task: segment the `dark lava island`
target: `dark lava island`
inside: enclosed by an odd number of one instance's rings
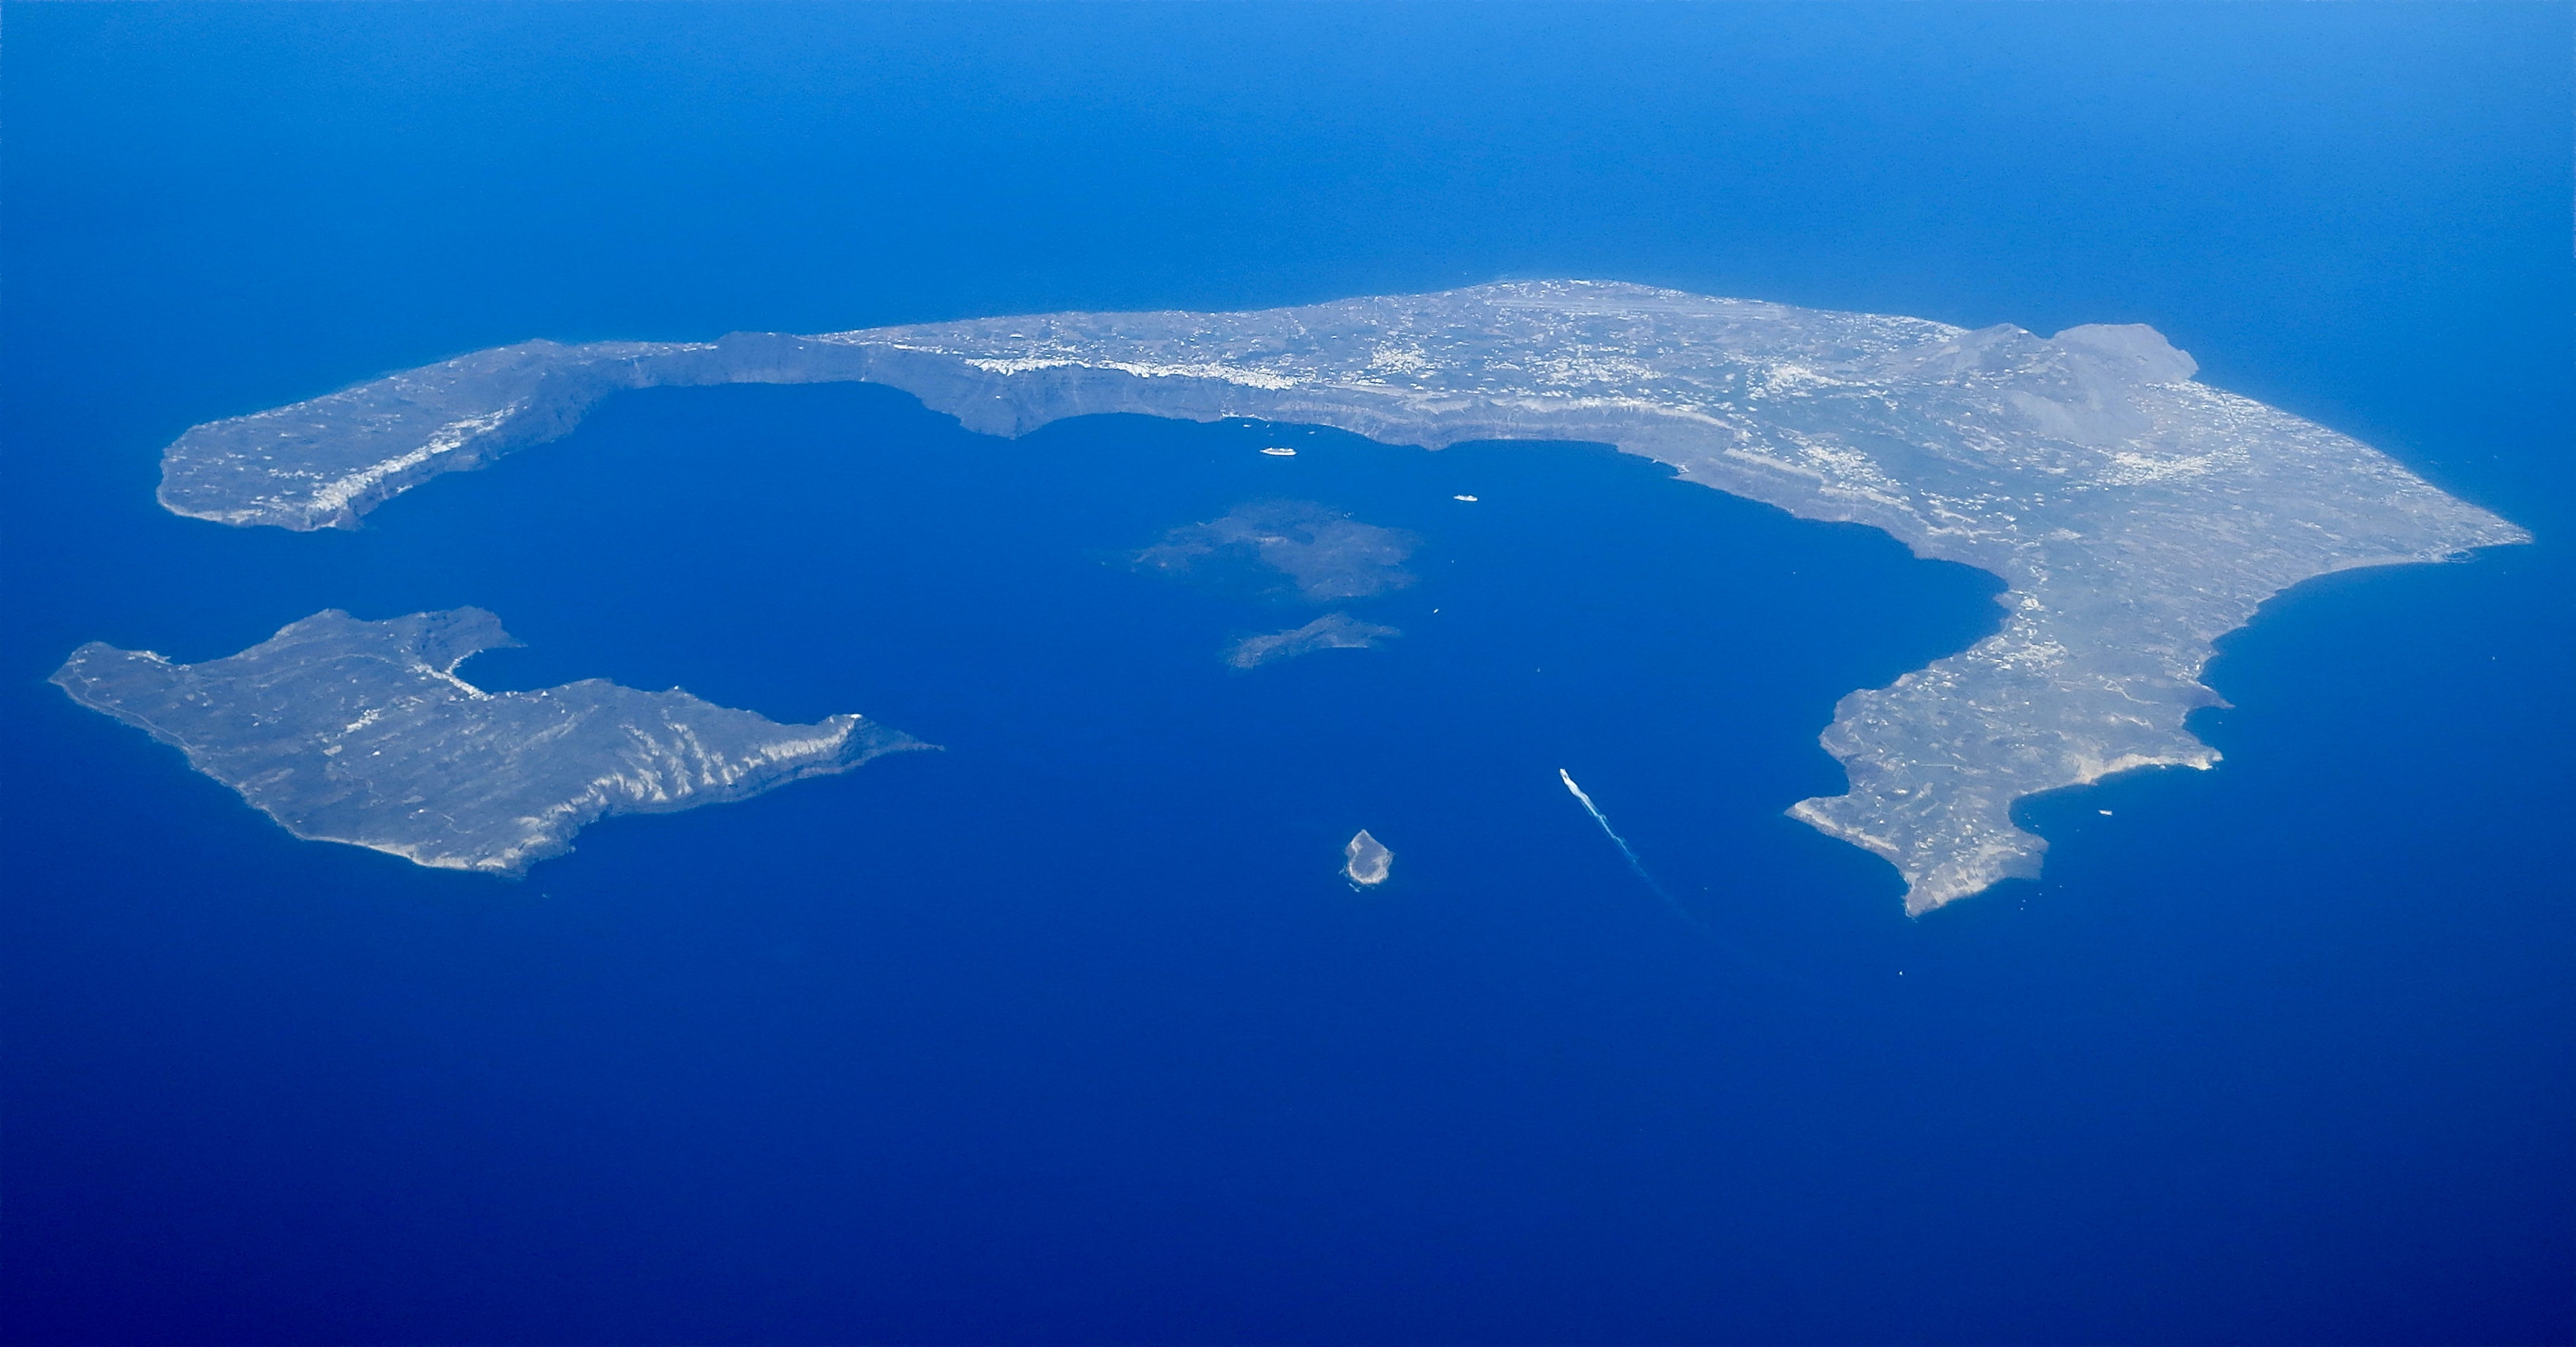
[[[330,610],[291,624],[271,639],[235,655],[188,666],[95,642],[81,647],[51,678],[78,702],[125,721],[182,750],[195,769],[226,784],[300,838],[353,843],[434,867],[517,875],[538,860],[568,852],[573,833],[606,815],[674,811],[752,796],[803,777],[846,771],[885,753],[929,746],[853,714],[810,725],[779,725],[751,712],[716,706],[678,690],[652,694],[593,679],[533,692],[484,693],[455,675],[456,665],[478,651],[514,644],[491,612],[465,608],[370,623]]]
[[[1814,518],[1874,525],[1926,556],[1985,568],[2007,581],[2001,630],[1964,651],[1841,702],[1821,742],[1848,769],[1849,792],[1794,804],[1794,816],[1893,862],[1917,913],[2038,869],[2045,842],[2013,824],[2014,801],[2131,768],[2214,763],[2183,719],[2217,698],[2199,679],[2217,637],[2244,624],[2267,598],[2307,578],[2356,567],[2435,561],[2529,536],[2347,436],[2194,380],[2196,363],[2147,326],[2079,326],[2045,338],[2009,325],[1972,331],[1916,318],[1810,310],[1607,282],[1535,281],[1245,313],[1065,313],[808,335],[740,334],[709,343],[522,343],[386,377],[303,403],[193,428],[165,451],[160,499],[171,511],[230,524],[345,528],[374,505],[423,481],[565,433],[592,403],[620,388],[753,382],[868,381],[896,386],[980,432],[1014,436],[1059,418],[1109,412],[1315,424],[1418,447],[1510,439],[1602,442],[1673,466],[1683,478]]]
[[[1244,637],[1227,651],[1226,663],[1242,671],[1324,649],[1374,649],[1382,642],[1402,635],[1400,629],[1361,621],[1345,613],[1333,612],[1295,629]]]

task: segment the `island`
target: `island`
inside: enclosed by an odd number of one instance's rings
[[[1320,425],[1425,449],[1489,440],[1596,441],[1670,465],[1681,478],[1814,518],[1884,529],[1919,555],[1980,566],[2005,580],[1999,629],[1970,648],[1840,702],[1820,741],[1847,771],[1848,792],[1789,805],[1794,817],[1892,862],[1918,915],[2011,877],[2036,876],[2046,843],[2014,824],[2014,802],[2135,768],[2213,765],[2218,755],[2184,728],[2187,714],[2218,699],[2199,679],[2218,637],[2244,624],[2269,597],[2312,577],[2358,567],[2443,560],[2529,536],[2346,435],[2195,380],[2196,363],[2145,325],[2086,325],[2042,337],[2009,325],[1970,330],[1918,318],[1814,310],[1605,281],[1523,281],[1242,313],[1071,313],[898,326],[812,336],[737,334],[711,342],[519,343],[396,374],[298,404],[194,427],[165,450],[160,500],[176,513],[238,525],[350,527],[373,505],[424,481],[563,434],[599,399],[621,388],[862,380],[899,387],[977,431],[1011,437],[1061,418],[1111,412]]]
[[[1227,652],[1226,661],[1232,668],[1247,669],[1325,649],[1374,649],[1380,642],[1403,635],[1397,628],[1362,621],[1341,612],[1333,612],[1294,629],[1251,636],[1239,640]]]
[[[1384,882],[1389,874],[1393,857],[1392,852],[1372,836],[1366,829],[1362,829],[1346,844],[1344,874],[1351,883],[1363,887],[1373,887]]]
[[[1264,500],[1247,503],[1218,518],[1176,529],[1134,557],[1138,569],[1228,588],[1293,595],[1314,603],[1374,596],[1411,585],[1416,577],[1404,566],[1420,541],[1407,531],[1371,525],[1312,501]],[[1285,584],[1268,584],[1270,576],[1281,577]]]
[[[333,609],[302,619],[237,655],[186,665],[96,642],[78,648],[51,678],[73,698],[181,750],[195,769],[229,786],[297,837],[370,847],[425,866],[517,876],[537,861],[569,851],[572,834],[605,815],[675,811],[749,797],[805,777],[846,771],[883,754],[930,746],[852,713],[808,725],[780,725],[748,711],[718,707],[677,689],[652,694],[593,679],[532,692],[484,692],[454,673],[464,658],[514,643],[490,611],[462,608],[368,622]]]

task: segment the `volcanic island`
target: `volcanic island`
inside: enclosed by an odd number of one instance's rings
[[[180,749],[197,770],[226,784],[299,838],[349,843],[397,855],[424,866],[517,876],[535,862],[568,851],[573,833],[607,815],[674,811],[750,796],[805,777],[846,771],[883,754],[931,746],[852,713],[807,725],[779,725],[751,712],[716,706],[677,689],[651,694],[595,679],[529,692],[484,692],[456,674],[457,665],[479,651],[516,644],[489,611],[467,608],[367,622],[333,609],[302,619],[239,654],[191,665],[95,642],[82,646],[51,678],[73,698]]]
[[[2195,380],[2196,362],[2145,325],[2083,325],[2045,338],[2009,325],[1970,330],[1924,319],[1806,309],[1617,282],[1523,281],[1249,312],[1062,313],[799,335],[745,332],[710,342],[522,342],[387,376],[302,403],[194,427],[165,450],[159,500],[174,513],[241,526],[345,528],[395,493],[562,435],[608,394],[652,386],[859,381],[899,387],[978,432],[1014,437],[1061,418],[1107,413],[1317,425],[1423,449],[1495,439],[1598,442],[1669,465],[1681,478],[1814,519],[1869,524],[1926,557],[1963,562],[2003,578],[2001,627],[1968,649],[1841,700],[1820,742],[1847,769],[1848,792],[1788,804],[1792,816],[1892,862],[1916,914],[2038,870],[2046,843],[2013,823],[2015,801],[2139,767],[2210,767],[2218,755],[2184,728],[2186,715],[2218,700],[2199,680],[2217,638],[2247,622],[2266,599],[2306,579],[2350,568],[2446,560],[2529,536],[2346,435]],[[498,787],[450,773],[405,783],[404,814]],[[220,728],[188,750],[201,768],[243,787]],[[564,747],[565,783],[608,772],[606,749]],[[711,791],[720,798],[799,771],[783,759]],[[382,811],[377,844],[393,851],[428,843]],[[532,857],[554,843],[539,839],[439,854]],[[813,762],[845,765],[851,749],[818,743]],[[89,646],[65,672],[112,658]],[[144,723],[95,694],[84,701]]]

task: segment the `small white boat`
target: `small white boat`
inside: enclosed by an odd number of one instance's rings
[[[1297,451],[1293,448],[1281,446],[1262,447],[1259,452],[1267,456],[1286,457],[1296,456]]]

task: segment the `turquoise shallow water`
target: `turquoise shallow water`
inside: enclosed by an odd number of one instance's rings
[[[1177,12],[650,11],[614,32],[590,11],[13,11],[8,116],[8,725],[0,1326],[14,1341],[2552,1341],[2570,1325],[2570,918],[2559,848],[2570,677],[2563,202],[2563,72],[2522,60],[2549,11],[2224,10],[2228,53],[2137,11],[1623,13],[1618,20]],[[1992,578],[1689,485],[1595,446],[1467,445],[1433,455],[1303,428],[1094,418],[999,442],[868,387],[669,389],[612,399],[570,439],[397,499],[354,534],[223,531],[152,508],[153,454],[177,428],[495,340],[815,328],[1070,305],[1239,305],[1569,271],[1978,322],[2158,321],[2220,381],[2367,436],[2542,537],[2462,565],[2343,575],[2279,598],[2214,666],[2216,771],[2136,774],[2024,807],[2053,845],[2047,875],[1909,922],[1886,866],[1780,816],[1840,778],[1814,741],[1836,698],[1967,644],[1992,624]],[[944,745],[734,806],[606,823],[516,885],[291,840],[176,758],[39,681],[83,639],[212,657],[326,605],[374,616],[472,602],[527,642],[462,670],[493,688],[602,676],[800,720],[857,709]],[[1226,643],[1314,612],[1166,582],[1118,563],[1169,529],[1266,496],[1316,501],[1422,537],[1414,586],[1350,606],[1401,639],[1233,673]],[[1387,888],[1356,895],[1334,869],[1360,826],[1398,853]],[[1573,773],[1689,918],[1665,908],[1558,782]]]

